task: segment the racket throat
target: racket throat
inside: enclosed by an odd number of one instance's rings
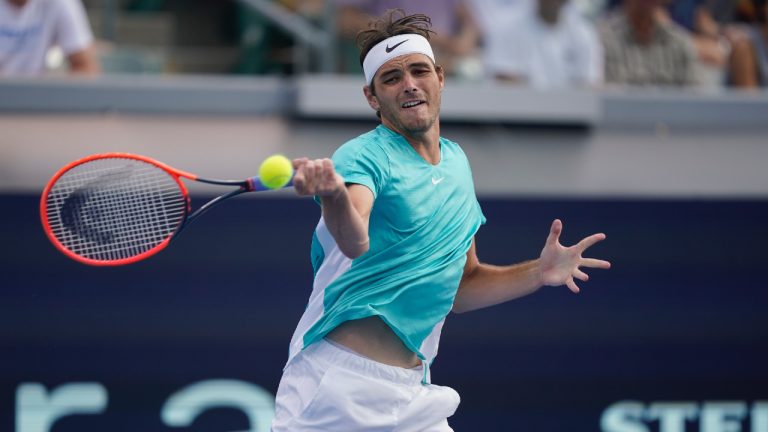
[[[217,197],[204,205],[185,218],[171,238],[172,239],[179,235],[182,231],[201,215],[220,203],[225,200],[249,191],[247,188],[243,187],[232,191],[226,194]]]

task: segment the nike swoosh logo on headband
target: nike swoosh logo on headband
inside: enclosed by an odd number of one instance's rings
[[[386,53],[390,53],[391,52],[399,46],[404,43],[408,41],[408,39],[407,39],[398,43],[391,47],[390,47],[387,45],[385,49]]]

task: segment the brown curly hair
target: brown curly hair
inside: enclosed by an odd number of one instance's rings
[[[360,50],[360,55],[359,60],[362,67],[365,58],[369,51],[378,43],[392,36],[403,34],[417,34],[422,36],[429,40],[431,34],[436,33],[431,28],[431,20],[428,16],[421,14],[406,15],[402,9],[391,9],[386,11],[382,17],[369,23],[369,28],[361,31],[357,34],[356,41],[357,45]]]

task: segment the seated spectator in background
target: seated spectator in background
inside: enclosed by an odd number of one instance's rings
[[[92,33],[81,0],[0,0],[0,76],[32,76],[46,73],[46,57],[50,49],[57,46],[62,50],[69,64],[69,69],[72,73],[93,75],[98,73],[100,69],[94,53]]]
[[[566,4],[566,0],[537,0],[532,8],[523,8],[506,21],[496,21],[496,25],[487,29],[484,35],[485,47],[485,67],[487,73],[498,80],[529,85],[536,88],[547,89],[575,86],[599,86],[603,80],[603,56],[602,47],[596,32],[591,23]]]
[[[735,39],[733,43],[733,55],[730,79],[730,84],[736,87],[749,88],[768,87],[768,0],[751,0],[750,5],[752,22],[743,29],[744,37]]]
[[[348,59],[345,72],[355,72],[360,70],[358,52],[354,41],[358,32],[367,28],[373,17],[382,16],[385,11],[391,9],[402,9],[408,14],[423,13],[431,18],[432,28],[436,33],[430,40],[436,57],[448,74],[461,76],[467,73],[472,73],[469,66],[475,60],[479,43],[480,33],[477,23],[464,0],[434,0],[426,1],[404,0],[337,0],[339,36],[347,42],[351,48],[346,54],[352,53],[352,58]]]
[[[702,84],[712,87],[722,87],[730,56],[730,44],[722,33],[721,25],[714,19],[706,0],[670,0],[666,7],[660,10],[660,18],[673,21],[687,30],[692,38],[700,68]]]
[[[696,52],[691,38],[683,28],[671,21],[663,18],[662,0],[625,0],[618,11],[603,22],[600,29],[600,33],[605,52],[605,79],[607,83],[635,85],[682,86],[698,85]]]
[[[490,28],[496,28],[509,20],[511,16],[530,10],[533,6],[534,0],[467,0],[470,6],[472,13],[481,29],[481,38],[484,37],[484,31]]]

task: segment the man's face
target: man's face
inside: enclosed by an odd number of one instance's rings
[[[441,101],[441,93],[444,83],[444,73],[442,68],[436,68],[430,58],[422,54],[410,54],[394,58],[383,65],[377,72],[373,80],[375,96],[368,85],[364,89],[370,107],[380,111],[383,125],[405,136],[414,136],[423,134],[434,126],[438,118]]]

